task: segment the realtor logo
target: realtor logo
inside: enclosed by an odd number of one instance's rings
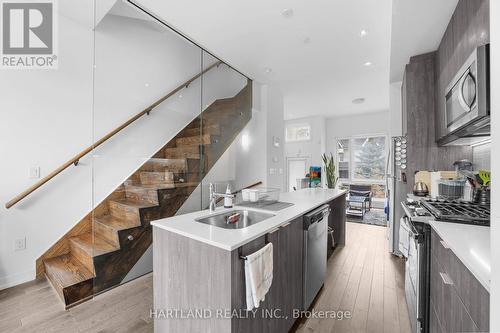
[[[28,2],[16,0],[3,0],[1,4],[2,32],[2,41],[1,68],[8,68],[20,69],[51,68],[57,68],[56,43],[55,5],[54,1],[47,0],[43,1],[39,0],[32,0]]]

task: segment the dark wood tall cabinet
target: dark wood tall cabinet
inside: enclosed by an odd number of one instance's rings
[[[436,72],[436,52],[410,57],[410,62],[406,65],[402,87],[402,108],[403,116],[406,126],[406,134],[408,139],[407,154],[407,193],[413,192],[414,176],[417,171],[424,170],[436,171],[443,170],[453,170],[453,161],[464,159],[472,159],[472,147],[463,146],[438,147],[436,140],[436,108],[435,108],[437,89],[435,84]]]

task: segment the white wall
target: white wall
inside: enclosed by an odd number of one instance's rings
[[[267,186],[273,188],[278,188],[283,191],[285,188],[284,182],[285,176],[284,165],[284,108],[283,93],[275,86],[271,85],[267,85],[262,87],[262,97],[263,105],[267,114],[267,140],[266,144],[267,152],[267,169],[268,173],[267,180]],[[274,144],[276,141],[277,145]]]
[[[497,111],[500,110],[500,2],[496,1],[490,1],[490,41],[491,45],[490,52],[491,65],[490,69],[491,75],[491,88],[492,138],[491,163],[493,178],[500,176],[500,150],[498,142],[500,142],[500,116]],[[490,328],[491,332],[499,332],[500,330],[500,299],[500,264],[498,260],[500,257],[500,205],[492,205],[491,238],[491,248],[492,268],[490,294],[490,319],[491,323]],[[500,192],[498,182],[494,182],[492,190],[492,202],[496,203],[500,202]]]
[[[349,116],[345,116],[332,118],[328,118],[327,121],[326,135],[327,141],[326,149],[327,153],[331,152],[335,154],[336,150],[336,138],[348,137],[360,135],[381,134],[390,135],[391,127],[390,111],[382,111],[380,112],[376,112]]]
[[[252,119],[249,123],[236,139],[232,147],[235,161],[235,189],[242,188],[256,182],[262,181],[264,186],[284,189],[284,119],[283,96],[280,90],[272,86],[261,84],[254,82],[253,87],[253,108]],[[279,148],[273,145],[273,137],[279,138]],[[276,171],[271,175],[271,169]]]
[[[390,84],[390,104],[389,109],[390,115],[389,113],[390,121],[390,133],[389,131],[391,137],[398,136],[402,136],[402,100],[401,93],[402,81],[396,82]]]
[[[4,203],[38,180],[28,178],[29,166],[39,166],[43,177],[109,131],[200,71],[201,50],[172,33],[152,26],[150,22],[108,15],[103,19],[93,35],[91,28],[63,16],[59,16],[59,69],[51,71],[3,71],[0,77],[0,142],[7,143],[0,146],[2,156],[9,162],[0,164],[0,200],[2,204],[0,211],[0,289],[34,278],[34,261],[132,173],[148,158],[169,140],[206,105],[217,98],[231,97],[243,87],[247,81],[225,66],[210,71],[204,78],[203,105],[200,101],[201,89],[199,79],[182,92],[183,98],[174,97],[164,103],[148,116],[139,120],[94,151],[93,155],[82,159],[77,167],[71,167],[11,209],[2,208]],[[27,250],[13,251],[13,240],[26,237]],[[96,65],[94,86],[93,77],[94,40]],[[87,14],[93,17],[93,8],[89,5]]]
[[[309,124],[311,127],[311,139],[307,141],[293,142],[285,142],[285,157],[311,157],[311,164],[315,166],[322,166],[323,162],[321,156],[326,150],[326,117],[316,116],[314,117],[301,118],[285,121],[285,128],[290,125],[299,124]]]
[[[43,177],[46,175],[92,142],[92,84],[93,34],[90,28],[82,26],[63,16],[59,16],[59,66],[58,70],[42,71],[2,71],[0,78],[0,152],[2,159],[0,166],[0,288],[33,279],[35,259],[92,208],[92,177],[91,158],[85,158],[77,168],[71,168],[10,210],[4,209],[4,204],[36,181],[28,178],[30,166],[39,166]],[[13,251],[14,239],[26,237],[26,251]],[[93,17],[92,6],[87,8],[87,15]]]

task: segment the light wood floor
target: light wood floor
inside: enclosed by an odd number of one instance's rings
[[[324,287],[315,304],[315,309],[352,311],[352,319],[345,320],[312,319],[302,322],[296,331],[301,333],[316,332],[322,333],[337,332],[341,333],[354,332],[410,332],[408,315],[404,295],[404,273],[402,261],[389,255],[387,251],[386,228],[353,223],[347,223],[346,238],[346,246],[335,251],[328,264],[328,276]],[[58,297],[46,280],[35,281],[0,291],[0,332],[135,332],[153,332],[153,324],[148,314],[152,305],[152,276],[148,275],[101,295],[90,301],[65,311]]]
[[[346,232],[346,246],[336,250],[329,260],[327,279],[323,288],[314,305],[315,310],[335,310],[350,311],[352,318],[340,320],[328,319],[307,319],[297,328],[297,332],[303,333],[316,332],[326,333],[333,332],[345,333],[352,332],[411,332],[404,291],[404,262],[388,253],[387,228],[356,223],[347,223]]]
[[[102,294],[87,302],[65,311],[62,303],[55,292],[46,280],[33,281],[16,287],[0,291],[0,332],[35,332],[39,333],[52,332],[70,333],[77,332],[100,332],[104,333],[117,332],[153,332],[153,323],[149,316],[153,301],[152,274],[140,278]]]

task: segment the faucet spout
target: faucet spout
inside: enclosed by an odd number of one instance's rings
[[[217,200],[219,198],[233,198],[236,196],[232,194],[220,193],[216,193],[216,185],[210,182],[209,187],[209,209],[210,213],[214,212],[216,208]]]

